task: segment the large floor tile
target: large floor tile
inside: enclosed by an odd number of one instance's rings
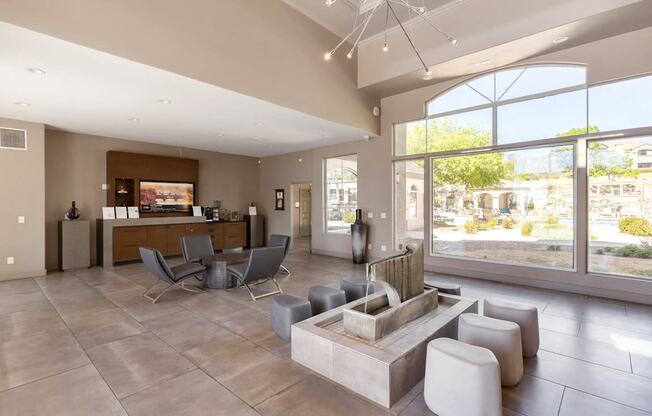
[[[0,291],[0,315],[5,314],[22,311],[28,311],[48,309],[52,308],[52,305],[44,294],[40,290],[35,292],[4,294]]]
[[[0,281],[0,295],[8,295],[21,293],[25,293],[40,292],[40,287],[33,278],[26,278],[24,279],[20,279],[5,281]]]
[[[540,329],[544,329],[571,335],[576,335],[579,333],[580,327],[581,322],[577,320],[552,315],[548,315],[544,313],[540,313],[538,318],[539,324]]]
[[[644,355],[652,355],[652,335],[642,333],[633,331],[626,327],[620,328],[616,328],[589,323],[583,323],[580,329],[579,336],[583,338],[609,344],[622,351],[627,351]]]
[[[96,290],[101,293],[108,293],[132,289],[144,291],[145,288],[130,279],[111,272],[104,271],[102,272],[88,273],[78,277]]]
[[[57,374],[89,363],[88,357],[68,330],[51,331],[41,336],[27,338],[0,344],[0,391]]]
[[[564,394],[564,398],[560,409],[559,416],[586,416],[590,415],[603,416],[648,416],[651,414],[638,410],[607,400],[578,391],[573,389],[567,388]]]
[[[167,293],[155,304],[142,296],[143,291],[136,289],[109,293],[104,296],[116,304],[137,320],[141,322],[145,320],[155,318],[164,315],[181,311],[183,309],[180,305],[169,298]]]
[[[230,335],[230,331],[225,328],[191,312],[184,310],[178,312],[169,314],[143,321],[143,326],[154,333],[178,351],[182,352],[197,347],[215,340],[221,339]]]
[[[229,318],[225,320],[217,320],[219,324],[240,335],[255,342],[264,339],[273,334],[271,327],[271,315],[249,308],[243,308],[242,310],[229,316]]]
[[[88,365],[31,383],[0,393],[0,413],[4,416],[102,416],[126,416],[126,413],[107,385],[92,365]]]
[[[0,315],[0,343],[8,342],[30,337],[39,336],[49,332],[65,329],[66,327],[63,321],[55,309],[52,307],[47,309],[14,312],[9,314]]]
[[[631,352],[631,361],[632,369],[633,373],[642,376],[652,379],[652,354],[642,354]]]
[[[210,291],[204,296],[195,296],[180,301],[179,303],[185,308],[212,321],[218,322],[228,320],[232,314],[242,311],[245,307],[239,303],[229,299],[231,293],[222,291]]]
[[[426,404],[424,399],[423,394],[419,394],[398,416],[437,416],[436,414],[430,411]],[[526,416],[522,414],[503,407],[503,416]]]
[[[386,415],[386,411],[358,397],[353,394],[326,381],[315,375],[311,375],[303,381],[297,384],[257,406],[256,410],[263,416],[302,416],[307,415],[322,416],[365,415],[365,416]]]
[[[196,370],[142,391],[123,400],[124,405],[130,416],[148,416],[152,415],[163,416],[190,415],[195,416],[256,416],[258,413],[232,393],[204,373],[200,370]]]
[[[65,319],[68,326],[80,343],[86,349],[91,348],[144,332],[145,328],[130,316],[118,308],[108,310],[94,313],[67,315]]]
[[[652,412],[652,380],[639,376],[631,374],[546,351],[540,351],[536,358],[526,360],[525,369],[526,373],[581,391],[642,410]]]
[[[106,344],[87,350],[93,363],[108,383],[118,398],[123,398],[158,383],[174,378],[195,368],[193,364],[151,333],[144,333]]]
[[[564,386],[525,374],[518,385],[514,387],[502,389],[503,395],[503,407],[528,416],[556,416],[561,402],[564,389]]]
[[[597,364],[627,372],[631,371],[629,352],[620,350],[608,344],[597,342],[593,342],[579,337],[541,329],[540,332],[540,348],[544,350],[564,355]]]

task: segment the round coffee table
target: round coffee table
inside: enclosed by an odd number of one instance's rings
[[[243,263],[247,261],[249,257],[249,252],[243,252],[241,253],[229,253],[217,254],[203,259],[202,264],[207,267],[204,275],[203,284],[205,288],[214,289],[225,289],[232,288],[234,285],[233,279],[229,274],[227,270],[228,265]]]

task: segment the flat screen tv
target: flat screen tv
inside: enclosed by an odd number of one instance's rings
[[[194,203],[194,183],[150,181],[140,181],[140,210],[145,213],[150,212],[190,212]]]

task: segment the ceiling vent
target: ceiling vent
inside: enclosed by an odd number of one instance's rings
[[[26,139],[27,131],[22,129],[0,128],[0,149],[26,150]]]

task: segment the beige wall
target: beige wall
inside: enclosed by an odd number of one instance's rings
[[[0,127],[27,129],[27,151],[0,149],[0,228],[0,280],[42,275],[45,271],[45,191],[44,156],[44,125],[31,123],[0,118]],[[11,256],[15,259],[14,265],[8,265],[6,259]],[[18,224],[18,216],[25,216],[25,224]]]
[[[325,64],[323,54],[335,46],[341,39],[279,0],[194,0],[190,2],[175,0],[140,1],[124,0],[63,0],[53,1],[31,0],[2,0],[0,4],[0,20],[21,26],[79,44],[265,100],[329,120],[377,134],[379,126],[378,120],[370,113],[379,100],[356,88],[356,60],[348,60],[341,53]]]
[[[261,170],[261,197],[269,195],[269,205],[273,207],[271,185],[287,188],[293,182],[309,181],[313,182],[313,231],[312,244],[314,252],[345,257],[350,257],[350,236],[324,233],[324,222],[322,161],[325,157],[357,153],[359,177],[358,206],[364,210],[364,218],[370,225],[371,258],[389,254],[380,251],[380,245],[386,245],[389,251],[392,247],[392,208],[391,141],[393,124],[424,117],[426,101],[463,79],[455,79],[382,99],[381,137],[368,142],[358,142],[322,148],[299,154],[285,155],[263,159]],[[426,261],[429,270],[505,281],[633,300],[652,303],[652,285],[647,282],[631,279],[595,277],[578,273],[571,273],[545,269],[536,269],[519,266],[498,265],[469,260],[453,260],[427,256]],[[650,28],[543,56],[530,62],[570,62],[587,64],[589,83],[594,83],[652,71],[652,28]],[[270,216],[270,229],[276,232],[290,232],[290,216],[288,211]],[[296,160],[299,156],[304,158],[304,165],[299,170]],[[374,211],[374,220],[367,219],[368,210]],[[306,160],[311,160],[310,175],[305,166]],[[388,220],[380,219],[380,212],[388,213]]]
[[[212,200],[221,200],[224,208],[239,210],[242,216],[251,202],[258,202],[258,188],[259,166],[256,158],[132,141],[51,130],[45,130],[45,166],[46,180],[45,184],[46,254],[48,270],[57,269],[57,246],[57,221],[62,219],[72,200],[75,200],[83,218],[92,220],[92,241],[95,241],[95,219],[101,216],[101,207],[106,204],[106,192],[101,189],[102,184],[106,182],[106,151],[112,150],[189,158],[199,160],[198,203],[202,205],[212,204]],[[93,265],[96,259],[96,246],[92,243],[91,248]]]

